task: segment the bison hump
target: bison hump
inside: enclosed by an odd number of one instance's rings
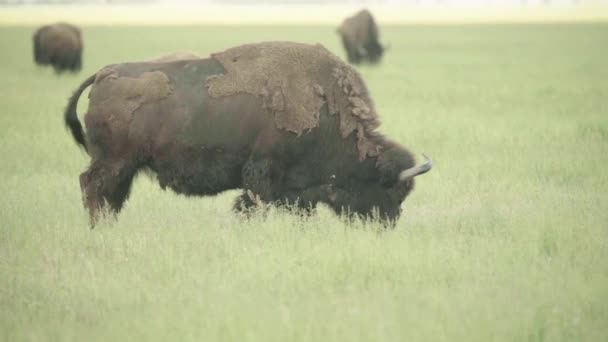
[[[377,115],[364,83],[356,71],[322,46],[288,42],[269,42],[238,46],[219,53],[212,54],[211,57],[221,63],[225,70],[225,74],[219,74],[208,77],[206,81],[207,91],[211,97],[224,97],[244,92],[261,98],[265,109],[272,116],[277,127],[300,135],[304,132],[318,126],[321,107],[327,102],[330,113],[339,115],[341,135],[345,137],[356,131],[360,158],[377,155],[377,149],[368,139],[378,125]]]

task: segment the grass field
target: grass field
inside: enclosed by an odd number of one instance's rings
[[[325,209],[307,220],[277,210],[245,222],[229,213],[235,192],[211,198],[187,198],[161,191],[154,181],[142,175],[135,183],[131,199],[117,221],[107,220],[91,231],[82,205],[78,177],[89,162],[62,126],[62,111],[70,94],[84,78],[107,63],[148,58],[176,50],[190,50],[204,55],[244,42],[270,40],[320,42],[343,57],[342,49],[332,27],[85,27],[84,72],[58,77],[50,70],[34,67],[31,54],[31,27],[0,27],[0,134],[0,341],[125,341],[607,341],[608,331],[608,46],[608,24],[535,25],[399,26],[383,28],[381,39],[392,46],[380,67],[360,67],[383,121],[382,131],[417,153],[425,152],[434,157],[435,169],[418,179],[417,188],[404,204],[405,212],[395,230],[379,233],[376,225],[360,222],[347,226]]]

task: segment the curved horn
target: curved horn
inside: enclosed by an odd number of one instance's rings
[[[432,159],[427,156],[424,153],[423,156],[426,160],[423,164],[416,166],[410,168],[403,171],[399,174],[399,182],[402,182],[414,177],[425,173],[432,169]]]

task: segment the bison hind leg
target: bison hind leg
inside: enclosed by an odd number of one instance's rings
[[[83,195],[83,199],[85,207],[89,211],[91,227],[94,227],[97,222],[102,215],[108,212],[118,214],[121,210],[130,193],[132,182],[139,168],[136,166],[123,163],[114,163],[99,161],[94,161],[88,169],[80,175],[80,184]]]
[[[251,212],[256,206],[255,202],[249,197],[245,191],[244,193],[237,197],[234,202],[233,207],[233,211],[237,212],[238,213],[247,214]]]

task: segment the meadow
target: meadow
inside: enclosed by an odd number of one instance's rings
[[[204,55],[246,42],[272,40],[319,42],[343,58],[344,54],[333,26],[282,26],[84,27],[84,70],[78,75],[59,75],[33,64],[31,38],[34,27],[0,27],[0,341],[106,341],[110,340],[187,341],[606,341],[608,334],[608,44],[608,23],[582,24],[456,25],[383,26],[380,39],[391,46],[380,66],[358,66],[370,90],[383,123],[380,130],[417,154],[425,152],[435,160],[433,171],[417,179],[417,187],[404,204],[404,213],[394,230],[385,231],[372,222],[345,223],[324,208],[309,219],[278,210],[245,220],[230,213],[235,190],[215,197],[187,198],[160,189],[154,179],[142,174],[136,180],[130,200],[117,220],[107,218],[91,231],[81,200],[78,176],[87,166],[88,156],[77,147],[63,125],[62,112],[72,91],[88,76],[106,64],[144,59],[175,51],[191,51]],[[80,114],[87,109],[83,99]]]

